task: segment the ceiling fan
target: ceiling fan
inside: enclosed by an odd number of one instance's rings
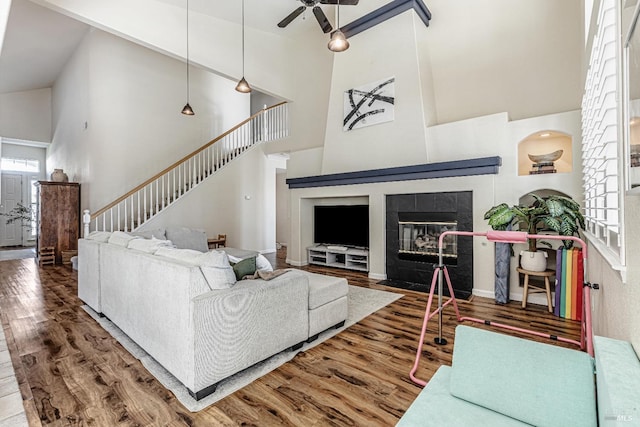
[[[320,7],[319,4],[328,4],[333,5],[338,4],[338,0],[297,0],[304,4],[292,12],[280,22],[279,22],[277,27],[284,28],[288,25],[297,17],[305,11],[309,7],[313,7],[313,13],[324,33],[328,33],[332,31],[333,27]],[[340,5],[357,5],[360,0],[339,0]]]

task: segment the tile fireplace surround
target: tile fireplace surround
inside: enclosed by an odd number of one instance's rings
[[[421,291],[428,292],[434,269],[438,262],[437,256],[416,254],[408,255],[401,253],[400,223],[409,221],[417,223],[430,222],[454,224],[459,231],[473,231],[472,191],[460,192],[422,193],[391,195],[386,196],[386,284]],[[466,299],[471,295],[473,284],[473,243],[471,237],[457,236],[457,258],[444,259],[457,297]],[[436,236],[430,236],[432,240]],[[404,235],[405,240],[409,237]]]

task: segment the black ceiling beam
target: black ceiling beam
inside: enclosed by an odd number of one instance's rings
[[[394,0],[389,3],[375,10],[340,28],[347,38],[354,36],[385,21],[398,15],[412,8],[428,28],[431,17],[431,13],[422,0]]]

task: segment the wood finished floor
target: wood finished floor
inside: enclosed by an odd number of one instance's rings
[[[310,426],[393,426],[422,389],[410,381],[408,373],[413,363],[427,298],[425,294],[377,285],[364,274],[318,267],[304,268],[320,273],[348,277],[349,284],[401,293],[405,296],[346,330],[337,336],[297,356],[290,362],[203,411],[191,414],[132,356],[79,307],[83,304],[77,297],[77,273],[66,266],[38,268],[33,259],[0,261],[0,315],[30,426],[268,426],[275,425]],[[579,323],[553,317],[541,306],[530,305],[523,311],[517,301],[502,307],[487,299],[475,297],[472,301],[459,302],[462,315],[491,319],[540,330],[550,330],[559,335],[578,338]],[[418,376],[427,380],[441,364],[450,364],[453,339],[443,348],[432,343],[437,327],[435,321],[430,323]],[[444,335],[452,339],[456,323],[452,309],[445,309]],[[285,267],[284,259],[280,253],[276,260],[278,267]]]

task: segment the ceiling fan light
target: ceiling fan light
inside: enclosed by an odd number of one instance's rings
[[[339,28],[332,35],[330,40],[328,44],[328,49],[334,52],[341,52],[347,50],[350,46],[348,41],[345,36]]]
[[[248,93],[252,90],[250,86],[246,80],[243,76],[236,86],[235,90],[242,93]]]
[[[183,108],[181,112],[182,114],[191,116],[195,114],[191,106],[190,106],[188,102]]]

